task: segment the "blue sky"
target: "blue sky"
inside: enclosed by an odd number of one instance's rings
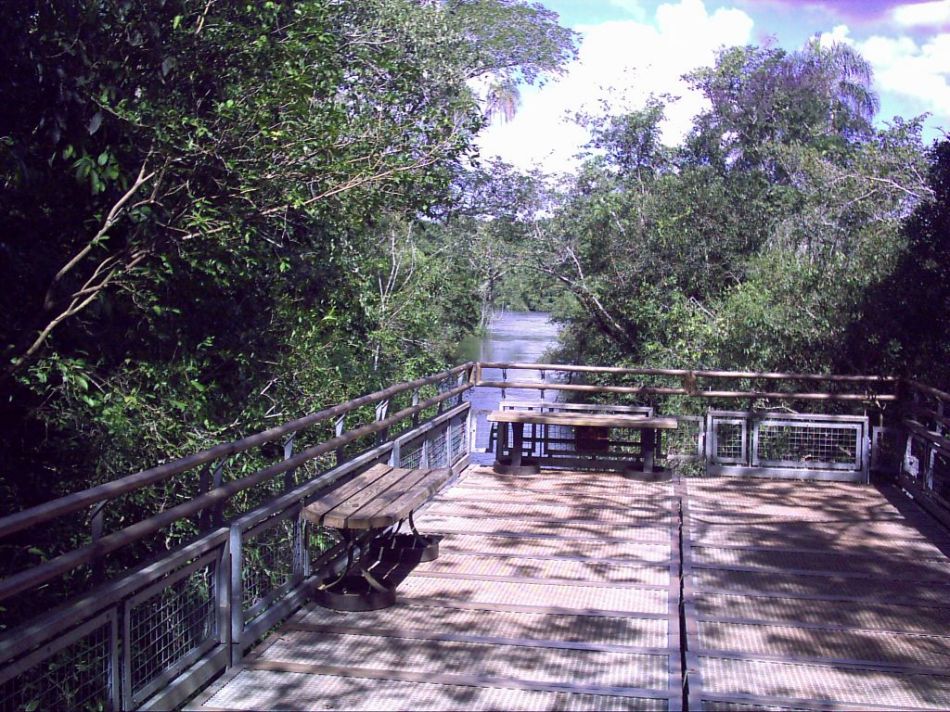
[[[925,140],[939,139],[950,126],[950,0],[899,3],[892,0],[656,0],[540,0],[561,16],[562,23],[579,31],[583,39],[580,56],[563,78],[523,92],[521,110],[512,122],[490,126],[481,141],[483,156],[497,155],[525,169],[537,165],[548,171],[568,170],[587,134],[567,119],[576,112],[620,111],[640,106],[650,93],[667,93],[677,98],[668,111],[663,138],[673,145],[681,139],[703,102],[678,77],[697,66],[712,64],[717,49],[724,45],[773,43],[794,50],[815,34],[852,45],[870,62],[875,72],[875,86],[881,101],[880,124],[897,115],[909,118],[928,111],[931,115],[925,125]]]

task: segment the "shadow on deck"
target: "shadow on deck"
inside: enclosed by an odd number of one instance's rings
[[[657,709],[785,708],[942,709],[950,703],[950,538],[896,491],[858,485],[716,478],[649,483],[627,480],[616,474],[551,472],[528,476],[499,476],[484,468],[469,468],[418,515],[420,530],[443,535],[440,558],[405,572],[396,607],[368,613],[338,613],[315,607],[304,608],[193,704],[194,709]]]

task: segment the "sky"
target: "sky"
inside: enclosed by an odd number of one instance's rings
[[[497,120],[479,138],[482,158],[498,157],[525,170],[538,167],[547,172],[569,171],[576,163],[575,156],[587,139],[586,131],[569,120],[579,112],[596,114],[608,106],[611,114],[641,107],[650,94],[668,94],[678,98],[669,106],[662,130],[665,143],[677,145],[689,129],[693,116],[704,108],[704,99],[685,85],[680,76],[696,67],[712,65],[719,47],[769,43],[790,50],[798,49],[813,35],[853,45],[872,66],[880,102],[877,124],[883,126],[896,115],[909,118],[929,111],[923,136],[926,142],[943,137],[950,128],[950,0],[906,1],[880,0],[541,0],[542,4],[560,15],[561,23],[579,32],[582,39],[579,57],[560,78],[539,87],[523,87],[519,113],[507,124]]]

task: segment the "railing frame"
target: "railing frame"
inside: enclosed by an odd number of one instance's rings
[[[223,670],[239,663],[248,649],[271,628],[307,601],[307,588],[314,576],[338,565],[340,547],[332,547],[312,561],[308,530],[299,515],[306,504],[377,462],[399,462],[399,446],[419,441],[427,445],[440,437],[444,450],[439,457],[457,475],[468,463],[471,406],[463,396],[473,386],[470,367],[460,367],[436,376],[402,385],[399,391],[413,390],[413,405],[389,416],[386,410],[394,387],[344,405],[348,413],[353,402],[365,405],[374,398],[387,405],[377,409],[374,422],[344,433],[337,427],[335,438],[293,455],[293,431],[284,443],[284,461],[250,476],[257,482],[267,481],[329,451],[341,458],[341,446],[365,436],[383,434],[387,439],[278,495],[258,507],[161,556],[159,560],[101,586],[41,619],[0,637],[0,684],[15,679],[100,627],[104,621],[111,621],[108,694],[101,702],[112,709],[171,709],[181,704]],[[204,617],[185,625],[200,625],[206,636],[155,675],[133,688],[132,669],[134,652],[130,645],[132,610],[211,566],[212,584],[204,604],[213,610],[213,626]],[[291,574],[248,610],[244,606],[243,574],[246,564],[245,551],[254,536],[289,522],[292,534]],[[240,490],[241,480],[213,487],[206,467],[204,492],[193,499],[186,512],[173,519],[211,510],[217,515],[226,496]],[[420,401],[419,388],[459,376],[456,381],[434,397]],[[405,420],[411,428],[390,439],[388,429]],[[286,427],[269,430],[271,440],[287,436]],[[439,413],[420,424],[420,414],[434,407]],[[341,411],[337,406],[322,412],[324,420]],[[67,509],[88,495],[79,492]],[[126,529],[97,540],[97,546]],[[83,560],[95,564],[99,556]]]
[[[464,393],[476,386],[505,389],[522,388],[556,391],[611,395],[684,396],[706,400],[773,399],[782,403],[828,401],[876,406],[896,401],[905,410],[899,425],[877,426],[875,432],[894,434],[927,455],[914,478],[906,456],[900,466],[899,483],[938,516],[948,505],[932,488],[937,459],[950,457],[948,393],[917,383],[888,377],[613,368],[548,364],[468,363],[441,374],[393,386],[278,427],[36,507],[0,520],[0,537],[93,506],[93,543],[75,555],[43,570],[43,576],[0,581],[0,600],[80,565],[101,566],[102,557],[186,516],[199,515],[202,534],[131,573],[104,583],[61,608],[0,638],[0,686],[107,625],[109,630],[110,660],[104,703],[115,708],[167,709],[181,704],[216,675],[239,662],[258,638],[305,603],[307,585],[339,564],[339,546],[333,546],[314,557],[309,529],[300,520],[300,511],[309,502],[377,461],[401,465],[419,442],[420,465],[445,461],[457,475],[467,464],[476,438],[476,420]],[[213,569],[213,625],[209,637],[135,690],[129,673],[134,652],[128,646],[132,608],[208,566]],[[192,500],[123,530],[106,535],[102,530],[102,508],[119,496],[199,467],[199,493]],[[289,578],[268,591],[260,603],[244,609],[243,573],[254,535],[289,523],[292,552]],[[234,455],[273,440],[282,442],[283,460],[240,480],[222,483],[224,463]],[[274,479],[283,474],[285,490],[253,510],[224,523],[222,505],[236,493]],[[730,391],[699,387],[704,379],[785,381],[834,384],[836,388],[862,392],[775,390]],[[549,376],[555,372],[676,378],[678,386],[602,386],[558,382]],[[334,423],[334,438],[295,453],[295,436],[308,427],[328,420]],[[301,465],[325,454],[335,455],[335,465],[295,487],[292,472]],[[703,416],[680,416],[697,423],[697,453],[708,458],[716,434]],[[346,415],[368,404],[376,406],[373,422],[346,430]],[[372,435],[376,444],[347,461],[345,445]],[[507,371],[540,370],[541,382],[507,381]],[[409,390],[413,404],[390,416],[389,410],[393,398]],[[420,388],[457,378],[434,397],[421,401]],[[503,368],[503,381],[483,380],[483,370]],[[864,438],[862,464],[870,466],[870,438]],[[390,427],[407,421],[411,428],[391,438]],[[420,423],[422,412],[437,407],[438,415]],[[796,420],[783,414],[774,418]]]

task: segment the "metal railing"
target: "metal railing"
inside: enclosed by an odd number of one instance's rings
[[[478,387],[501,389],[502,399],[508,390],[546,391],[602,400],[623,398],[654,409],[656,414],[677,419],[677,430],[664,432],[660,456],[702,463],[707,474],[719,474],[868,481],[871,456],[871,435],[868,415],[811,412],[795,413],[791,406],[803,405],[809,412],[826,407],[882,411],[885,406],[898,400],[899,379],[872,375],[839,375],[611,367],[490,362],[477,364]],[[619,460],[638,456],[640,434],[610,427],[598,455],[579,458],[571,451],[564,464],[611,468]],[[557,448],[572,450],[571,430],[548,425],[525,437],[526,457]],[[509,380],[509,372],[534,371],[541,377],[535,381]],[[746,401],[747,410],[715,410],[715,404]],[[691,412],[669,412],[692,403]],[[579,377],[598,383],[575,382]],[[608,405],[589,405],[604,410]]]
[[[151,533],[196,515],[212,527],[153,560],[71,601],[47,615],[0,638],[0,710],[174,708],[223,670],[239,662],[248,649],[279,621],[291,614],[305,602],[308,579],[336,565],[339,551],[331,532],[307,525],[299,513],[312,500],[374,464],[453,468],[456,473],[466,466],[470,440],[469,405],[462,396],[472,387],[472,364],[466,364],[441,374],[395,386],[270,430],[0,520],[0,532],[11,533],[117,497],[271,441],[284,440],[283,461],[225,483],[217,466],[198,474],[206,483],[206,490],[180,504],[0,582],[0,601],[40,586],[79,567],[97,566],[103,556],[140,542]],[[225,519],[221,505],[242,492],[276,481],[284,490],[244,512]],[[333,419],[335,436],[294,452],[294,439],[301,439],[308,427]],[[376,406],[372,421],[346,430],[343,417],[369,405]],[[403,392],[411,397],[410,405],[389,416],[388,405]],[[357,455],[347,454],[346,446],[367,444]],[[301,479],[284,475],[309,469]],[[426,398],[426,387],[436,391]]]
[[[706,472],[715,475],[760,475],[772,477],[867,482],[869,478],[871,443],[868,418],[864,416],[800,414],[768,414],[756,412],[710,410],[706,417]]]
[[[299,514],[308,503],[376,463],[415,467],[452,467],[457,472],[468,463],[475,419],[465,393],[475,387],[502,389],[552,390],[602,399],[635,398],[661,415],[665,404],[700,404],[692,413],[678,413],[677,447],[715,472],[767,470],[794,477],[866,478],[873,457],[879,469],[887,469],[889,452],[900,469],[900,483],[937,508],[950,506],[950,422],[944,409],[950,394],[918,384],[885,377],[611,368],[564,365],[475,363],[374,393],[248,437],[14,514],[0,520],[0,538],[78,514],[87,514],[91,525],[88,540],[73,550],[0,581],[0,605],[80,570],[93,570],[181,524],[193,523],[193,533],[92,590],[77,593],[42,617],[5,634],[0,641],[0,710],[169,708],[182,703],[223,670],[239,662],[258,640],[306,601],[308,583],[339,564],[340,545],[332,532],[304,523]],[[160,511],[108,532],[103,515],[121,497],[178,482],[190,494]],[[824,401],[841,408],[881,409],[899,400],[887,413],[898,420],[869,429],[867,415],[792,413],[790,406],[801,401],[809,410]],[[710,409],[715,405],[744,399],[781,405],[784,412]],[[279,462],[260,462],[253,451],[266,443],[276,443]],[[508,371],[541,371],[540,382],[508,381]],[[618,378],[622,383],[577,383],[574,378]],[[494,368],[502,377],[483,378]]]
[[[915,381],[905,381],[904,386],[903,417],[896,444],[900,459],[898,479],[901,485],[915,496],[919,503],[950,527],[950,414],[950,394]]]

